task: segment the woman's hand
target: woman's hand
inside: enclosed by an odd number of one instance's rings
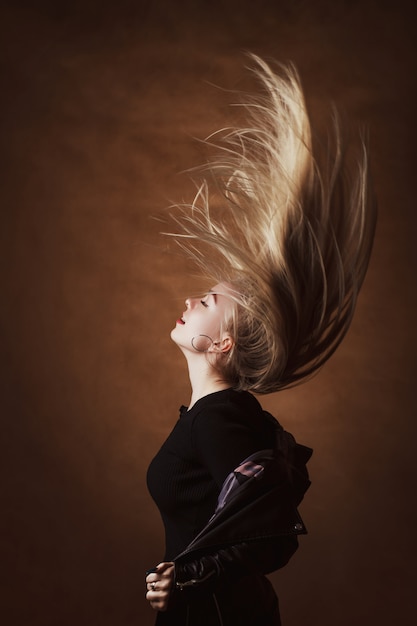
[[[167,609],[169,597],[173,586],[174,576],[174,562],[163,562],[156,566],[155,570],[146,577],[147,590],[146,597],[153,609],[160,611],[166,611]]]

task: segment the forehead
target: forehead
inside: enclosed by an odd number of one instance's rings
[[[207,293],[226,298],[231,299],[233,296],[234,291],[232,286],[227,283],[222,283],[217,284],[209,289]]]
[[[231,298],[235,293],[236,295],[236,291],[231,283],[221,282],[210,288],[210,289],[208,293],[212,293],[218,295],[222,295]]]
[[[215,299],[217,306],[225,310],[233,308],[235,304],[236,291],[231,284],[225,283],[218,283],[207,292],[208,295],[212,295]]]

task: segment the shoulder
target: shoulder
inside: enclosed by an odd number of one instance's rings
[[[232,389],[227,389],[222,391],[210,394],[200,399],[189,412],[191,420],[195,424],[206,422],[214,422],[220,419],[237,420],[241,422],[248,422],[262,420],[264,419],[264,413],[260,404],[256,398],[248,392],[239,392]]]
[[[260,449],[271,440],[273,429],[270,416],[269,419],[257,399],[248,392],[237,392],[232,389],[228,389],[202,398],[193,408],[190,412],[192,437],[194,443],[201,446],[206,445],[211,441],[216,441],[217,446],[221,440],[233,441],[235,446],[240,442],[245,442],[245,449],[250,441]],[[256,446],[253,451],[257,450]]]
[[[270,447],[273,440],[271,430],[261,406],[254,396],[246,392],[239,392],[229,389],[202,398],[188,412],[187,419],[191,421],[191,442],[195,456],[209,471],[220,487],[227,475],[245,459],[256,451]]]

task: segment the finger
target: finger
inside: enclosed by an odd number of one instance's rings
[[[162,579],[156,582],[152,582],[147,585],[147,588],[152,591],[156,591],[167,592],[171,589],[172,584],[170,579]]]
[[[160,612],[164,612],[167,610],[168,606],[168,604],[166,603],[150,602],[150,606],[155,610]]]
[[[150,583],[155,582],[161,579],[160,575],[159,575],[155,573],[148,575],[145,580],[147,582],[145,583]]]
[[[174,567],[174,563],[172,562],[162,562],[158,564],[155,569],[158,574],[161,574],[167,570],[172,568]]]
[[[164,590],[169,589],[172,585],[172,576],[161,576],[160,578],[156,577],[149,578],[145,581],[147,589],[153,590],[157,589]]]
[[[162,579],[146,583],[146,587],[147,591],[152,592],[156,592],[166,594],[170,592],[172,585],[171,579]]]
[[[173,563],[160,563],[154,570],[154,571],[148,574],[145,579],[146,583],[161,580],[163,576],[170,576],[172,571],[173,571],[174,565]]]
[[[175,567],[171,566],[170,567],[166,569],[163,572],[156,574],[159,575],[159,580],[164,581],[172,581],[174,577],[174,568]]]
[[[152,598],[147,598],[150,604],[153,609],[161,611],[165,611],[167,609],[168,605],[168,598],[156,598],[158,599]]]
[[[151,606],[156,607],[167,606],[169,597],[169,594],[168,594],[164,592],[152,591],[148,591],[145,596],[148,601],[150,602]]]
[[[166,597],[167,599],[170,595],[171,591],[171,585],[167,585],[157,584],[159,585],[151,586],[147,586],[147,592],[145,593],[149,594],[149,598],[153,599]]]
[[[155,583],[153,586],[152,584],[147,586],[147,593],[151,594],[151,597],[155,598],[160,597],[168,597],[170,594],[171,586],[166,584],[160,583]]]

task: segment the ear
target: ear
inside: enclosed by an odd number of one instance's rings
[[[229,335],[225,335],[222,339],[221,341],[215,342],[212,345],[212,346],[209,351],[217,353],[221,353],[225,354],[229,352],[232,348],[234,344],[234,340]]]

